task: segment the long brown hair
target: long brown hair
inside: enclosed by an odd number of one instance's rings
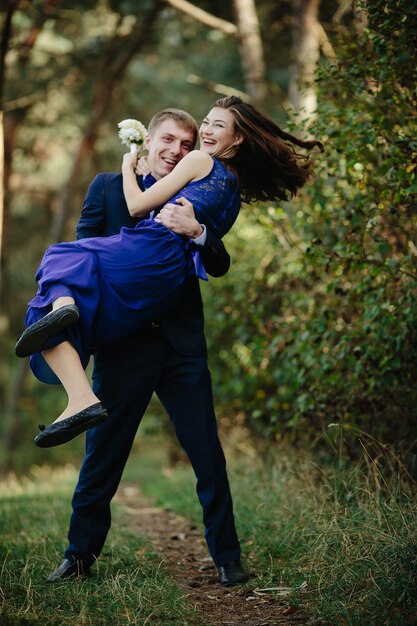
[[[216,101],[211,108],[218,107],[228,109],[233,113],[236,132],[240,132],[245,137],[236,154],[227,160],[237,173],[243,201],[248,202],[255,200],[267,201],[280,200],[286,200],[296,195],[298,189],[302,187],[311,174],[312,162],[309,156],[298,153],[294,148],[293,144],[309,150],[317,146],[323,153],[324,149],[322,143],[318,141],[303,141],[279,128],[273,121],[236,96],[229,96]]]

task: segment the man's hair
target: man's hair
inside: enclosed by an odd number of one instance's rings
[[[148,128],[148,133],[151,137],[154,132],[160,125],[160,124],[166,120],[172,120],[184,129],[191,132],[195,143],[197,139],[198,128],[196,120],[187,112],[176,108],[167,108],[155,114],[150,121]]]

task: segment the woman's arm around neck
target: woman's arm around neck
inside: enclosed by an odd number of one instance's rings
[[[137,184],[135,172],[131,164],[131,158],[129,154],[125,155],[122,166],[123,182],[123,189],[127,205],[130,215],[137,217],[141,217],[145,215],[150,211],[164,204],[173,197],[176,193],[190,182],[201,179],[210,173],[213,166],[213,160],[209,155],[198,150],[194,150],[189,153],[176,165],[175,169],[166,176],[159,180],[148,189],[144,191],[140,190]]]

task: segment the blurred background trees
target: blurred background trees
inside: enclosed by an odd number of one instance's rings
[[[225,241],[234,261],[227,277],[203,285],[210,356],[218,412],[231,424],[243,422],[261,437],[319,446],[332,423],[342,424],[346,432],[361,430],[383,441],[411,447],[416,421],[416,190],[417,147],[416,134],[416,18],[410,3],[400,0],[366,2],[298,0],[277,3],[273,0],[135,0],[115,1],[1,0],[0,100],[4,138],[0,329],[1,333],[0,388],[3,468],[33,460],[31,441],[36,421],[49,421],[65,401],[62,390],[42,385],[27,375],[27,363],[14,358],[14,340],[22,329],[25,307],[35,288],[34,274],[45,247],[54,241],[73,238],[85,191],[95,172],[119,169],[123,150],[117,136],[117,121],[132,116],[146,123],[156,111],[171,105],[187,109],[200,121],[214,99],[235,92],[259,105],[281,125],[305,135],[311,134],[324,141],[326,153],[316,156],[315,177],[293,202],[244,207],[235,228]],[[54,458],[62,461],[69,452],[59,448]]]

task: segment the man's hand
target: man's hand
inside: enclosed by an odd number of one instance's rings
[[[177,234],[185,236],[191,239],[194,239],[198,237],[203,233],[204,229],[196,220],[192,203],[182,197],[176,200],[177,204],[169,203],[164,206],[155,218],[155,220],[163,224]]]

